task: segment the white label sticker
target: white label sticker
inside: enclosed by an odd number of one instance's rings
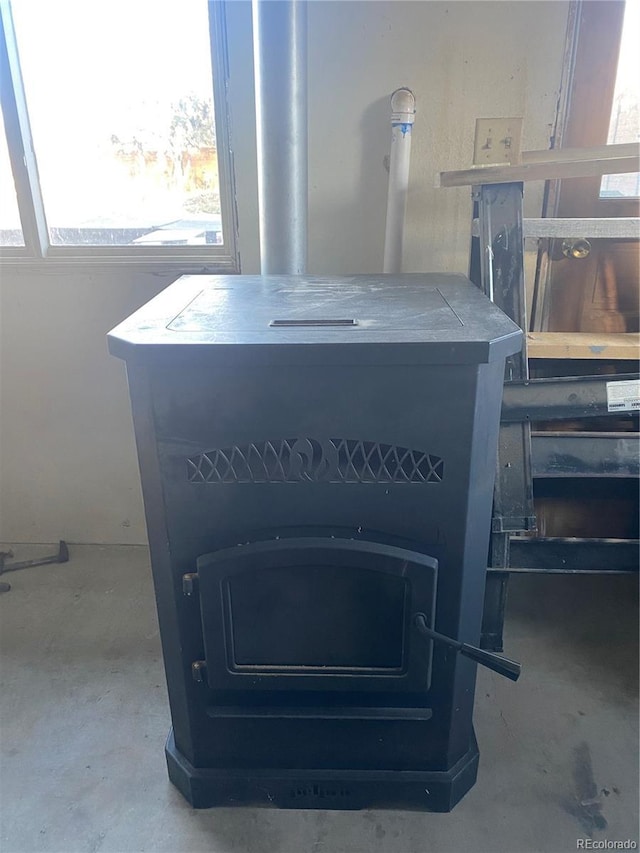
[[[632,380],[630,381],[621,381],[607,382],[607,406],[609,412],[620,411],[640,411],[640,380]]]

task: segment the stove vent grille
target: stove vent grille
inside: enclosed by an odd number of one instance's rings
[[[438,456],[400,446],[353,439],[335,439],[292,438],[271,440],[207,451],[187,458],[187,477],[189,482],[220,484],[238,483],[313,482],[346,483],[438,483],[444,480],[444,460]]]

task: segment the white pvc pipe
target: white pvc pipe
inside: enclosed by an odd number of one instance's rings
[[[415,97],[408,88],[401,88],[393,92],[391,99],[392,114],[391,118],[392,134],[390,157],[386,225],[383,268],[383,273],[399,273],[402,267],[402,256],[403,234],[408,188],[412,129],[415,118]]]

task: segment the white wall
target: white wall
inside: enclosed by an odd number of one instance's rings
[[[470,189],[434,189],[436,172],[471,166],[476,117],[524,116],[524,148],[549,148],[550,128],[554,120],[568,5],[554,2],[311,2],[309,16],[310,50],[310,269],[329,272],[378,271],[382,266],[387,178],[382,162],[390,143],[390,93],[400,86],[409,86],[416,96],[417,114],[413,134],[409,201],[405,236],[404,271],[468,271]],[[542,185],[527,187],[528,207],[539,209]]]
[[[323,2],[309,3],[309,165],[310,209],[309,267],[311,272],[342,273],[378,271],[381,267],[387,175],[382,164],[389,145],[389,94],[403,84],[413,89],[417,100],[405,249],[405,270],[467,271],[470,205],[468,189],[434,189],[434,173],[470,165],[476,116],[525,115],[524,147],[547,148],[557,98],[568,4],[564,2]],[[4,268],[0,282],[0,542],[52,542],[61,537],[73,542],[136,543],[146,539],[123,365],[106,354],[105,333],[176,276],[156,276],[125,269],[99,271],[79,268],[56,271]],[[235,1],[229,8],[230,85],[242,262],[245,273],[258,269],[250,3]],[[531,216],[539,209],[542,186],[527,185],[526,207]]]
[[[104,272],[80,272],[67,269],[54,274],[3,272],[1,282],[1,312],[0,365],[2,373],[0,423],[0,518],[2,522],[0,542],[54,542],[61,538],[74,542],[144,543],[145,532],[124,365],[107,354],[106,332],[171,280],[122,271]]]

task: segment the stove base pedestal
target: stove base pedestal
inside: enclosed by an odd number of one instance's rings
[[[194,808],[241,806],[263,806],[280,808],[353,810],[373,808],[386,808],[441,812],[449,812],[476,782],[479,754],[474,733],[468,752],[448,771],[332,770],[194,768],[178,750],[171,730],[165,749],[169,778]]]

